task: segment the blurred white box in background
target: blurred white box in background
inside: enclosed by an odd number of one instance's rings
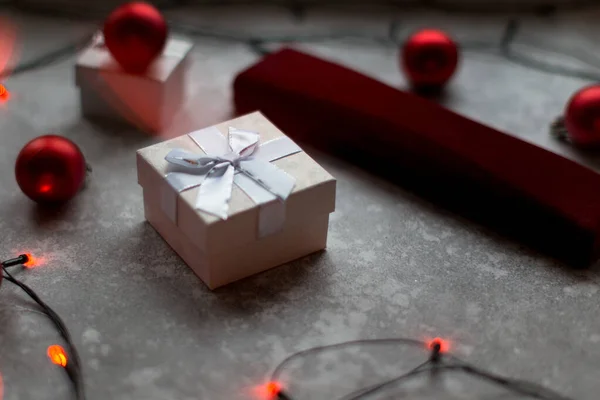
[[[75,79],[80,91],[81,109],[85,117],[95,119],[100,118],[123,121],[149,133],[160,133],[171,125],[176,115],[182,108],[186,95],[185,87],[190,63],[190,54],[193,44],[189,39],[169,37],[161,56],[156,59],[143,74],[132,74],[123,70],[113,58],[104,44],[102,33],[97,33],[90,45],[81,52],[76,63]]]

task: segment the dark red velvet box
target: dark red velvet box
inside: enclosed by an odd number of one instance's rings
[[[395,181],[435,202],[494,228],[540,250],[578,266],[586,265],[597,259],[599,247],[600,207],[600,175],[584,166],[510,135],[465,118],[429,100],[396,89],[344,67],[291,49],[285,49],[267,56],[238,75],[234,83],[234,95],[237,111],[241,114],[259,110],[281,129],[294,139],[324,149]]]

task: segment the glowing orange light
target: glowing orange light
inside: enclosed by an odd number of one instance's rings
[[[51,361],[55,364],[66,368],[67,362],[67,356],[65,350],[61,346],[57,345],[52,345],[48,347],[47,354]]]
[[[446,353],[450,350],[450,345],[449,341],[439,338],[435,338],[427,341],[427,346],[429,350],[433,350],[433,348],[437,345],[441,346],[440,347],[440,353]]]
[[[279,382],[271,381],[267,383],[256,388],[255,392],[257,396],[260,400],[275,400],[282,389],[282,386]]]
[[[267,393],[272,397],[274,397],[278,395],[281,390],[281,387],[279,383],[275,382],[271,382],[267,383]]]
[[[32,268],[36,268],[45,264],[47,260],[46,257],[40,256],[35,256],[33,255],[25,249],[17,249],[13,252],[16,254],[24,254],[26,255],[28,259],[23,265],[25,267],[30,269]]]
[[[10,94],[9,92],[4,85],[0,84],[0,102],[6,102],[10,98]]]
[[[42,259],[40,258],[35,257],[31,254],[30,253],[26,253],[28,260],[25,264],[24,262],[24,266],[28,268],[33,268],[42,264]]]
[[[0,400],[2,400],[4,397],[4,386],[2,378],[2,376],[0,373]]]

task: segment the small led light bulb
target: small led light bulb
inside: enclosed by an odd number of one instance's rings
[[[433,351],[437,348],[440,354],[441,353],[447,353],[449,350],[450,346],[449,342],[445,340],[438,337],[428,341],[427,346],[429,349]]]
[[[66,367],[67,365],[68,358],[64,349],[59,345],[52,345],[48,347],[47,354],[50,359],[54,364],[62,367]]]
[[[9,100],[10,98],[10,93],[3,84],[0,84],[0,103],[3,103]]]
[[[435,338],[427,342],[427,346],[430,351],[431,349],[431,353],[430,360],[436,362],[440,361],[441,355],[448,352],[449,348],[449,343],[441,338]]]
[[[269,382],[268,384],[267,382],[266,388],[268,395],[269,395],[274,398],[274,397],[278,395],[278,394],[281,390],[281,386],[276,382]]]
[[[270,381],[258,387],[256,393],[258,398],[262,400],[291,400],[291,397],[284,392],[283,387],[279,382],[275,381]]]
[[[27,260],[23,265],[28,268],[32,268],[37,266],[38,265],[39,265],[38,259],[31,254],[30,253],[26,253],[28,254],[24,254],[27,256]]]

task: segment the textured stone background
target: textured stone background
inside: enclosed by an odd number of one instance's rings
[[[329,250],[210,293],[144,220],[140,187],[136,185],[135,150],[159,140],[120,127],[95,125],[80,118],[72,57],[50,67],[7,79],[14,98],[0,110],[0,206],[1,250],[5,258],[26,250],[44,257],[44,266],[18,274],[66,319],[83,358],[89,399],[142,400],[253,399],[253,386],[265,381],[274,367],[288,354],[308,347],[350,339],[404,336],[422,338],[438,335],[451,339],[456,354],[493,371],[543,383],[576,399],[596,399],[600,383],[600,298],[598,268],[575,272],[556,262],[430,204],[403,190],[324,154],[307,150],[339,180],[337,210],[331,217]],[[598,159],[577,153],[547,137],[547,127],[573,92],[588,82],[550,75],[516,65],[494,55],[468,52],[445,101],[454,110],[594,166]],[[400,35],[425,24],[445,28],[462,41],[498,42],[506,17],[489,17],[367,12],[310,11],[303,22],[295,21],[285,10],[251,8],[172,11],[174,19],[235,31],[267,34],[339,31],[385,35],[390,17],[399,17],[403,24]],[[60,339],[46,318],[35,311],[35,307],[10,285],[3,285],[0,295],[0,369],[5,385],[4,400],[67,399],[71,395],[66,375],[48,362],[44,349]],[[87,189],[61,212],[49,213],[37,208],[19,192],[12,173],[17,152],[29,139],[53,131],[76,140],[95,169]],[[297,400],[339,398],[352,389],[417,365],[426,355],[412,348],[351,349],[291,365],[285,375]],[[221,121],[230,117],[230,83],[236,72],[258,59],[247,47],[231,42],[197,38],[189,107],[193,115],[182,120],[168,135]],[[529,18],[515,48],[558,63],[573,64],[566,56],[534,51],[525,45],[530,42],[581,52],[598,61],[598,12],[587,12],[544,19]],[[356,39],[305,44],[300,47],[345,64],[399,88],[405,86],[397,66],[397,48]],[[11,15],[20,26],[22,62],[90,32],[93,24]],[[513,398],[500,390],[454,373],[434,382],[418,381],[377,398],[407,393],[413,399]]]

